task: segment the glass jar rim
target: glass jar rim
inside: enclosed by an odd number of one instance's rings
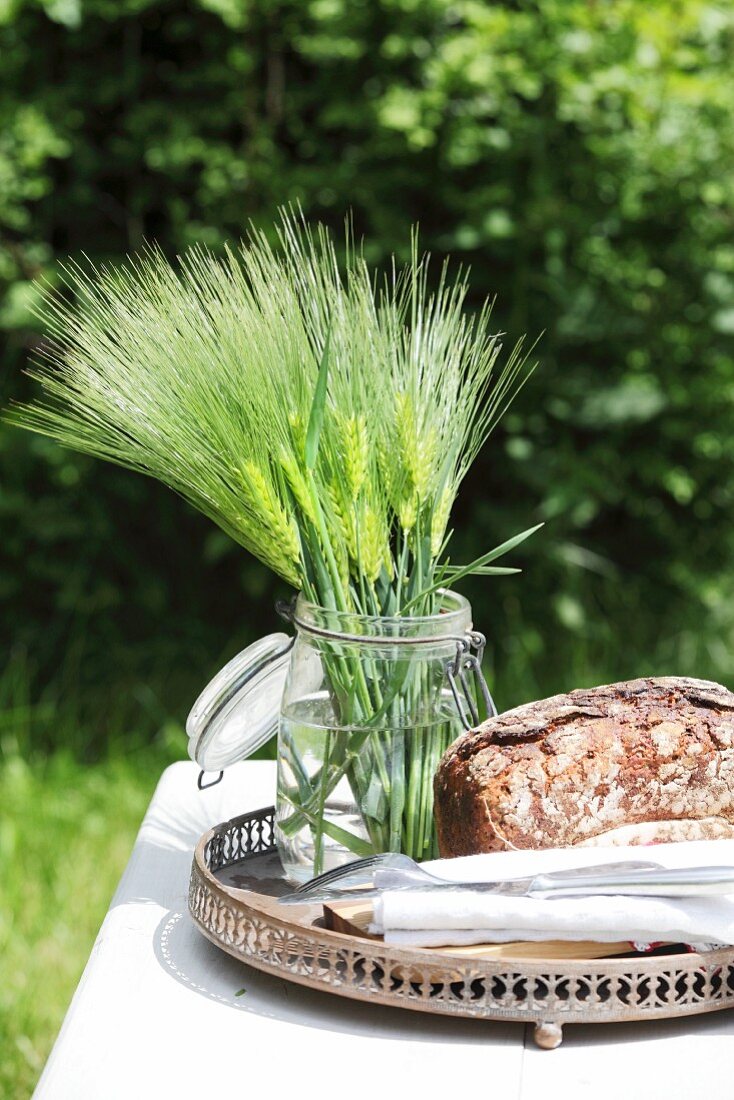
[[[372,616],[326,608],[308,601],[301,592],[297,598],[292,621],[299,631],[339,640],[378,641],[389,645],[404,642],[437,642],[464,637],[472,627],[470,603],[466,598],[450,589],[438,589],[437,594],[440,600],[439,610],[431,615],[414,615]]]

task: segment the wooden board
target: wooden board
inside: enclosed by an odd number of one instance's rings
[[[588,941],[517,941],[508,943],[440,947],[440,954],[464,958],[483,958],[568,959],[577,960],[601,958],[630,953],[632,947],[628,941],[612,943],[600,943]],[[331,930],[352,936],[356,935],[367,939],[380,941],[382,937],[369,932],[368,928],[372,917],[372,904],[367,901],[357,902],[333,902],[324,904],[323,909],[326,926]]]

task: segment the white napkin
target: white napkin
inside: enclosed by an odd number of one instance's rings
[[[601,942],[627,941],[645,943],[663,941],[693,943],[706,940],[734,945],[734,894],[676,899],[612,896],[542,899],[485,894],[469,890],[430,892],[388,889],[375,901],[371,931],[382,934],[388,943],[428,947],[519,940],[591,940]],[[455,880],[491,881],[623,860],[651,860],[666,867],[708,865],[734,865],[734,841],[722,840],[626,847],[603,847],[504,852],[425,863],[426,869],[445,878]]]

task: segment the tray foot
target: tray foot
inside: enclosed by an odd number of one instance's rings
[[[563,1036],[562,1030],[562,1026],[556,1023],[547,1021],[540,1021],[535,1025],[533,1037],[535,1042],[538,1047],[544,1050],[550,1050],[555,1049],[561,1045]]]

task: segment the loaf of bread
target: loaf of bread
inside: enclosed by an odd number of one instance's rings
[[[525,705],[491,719],[457,739],[444,754],[435,777],[435,813],[441,856],[449,857],[499,850],[603,844],[625,844],[734,837],[734,694],[720,685],[700,680],[671,677],[642,679],[564,694]]]

